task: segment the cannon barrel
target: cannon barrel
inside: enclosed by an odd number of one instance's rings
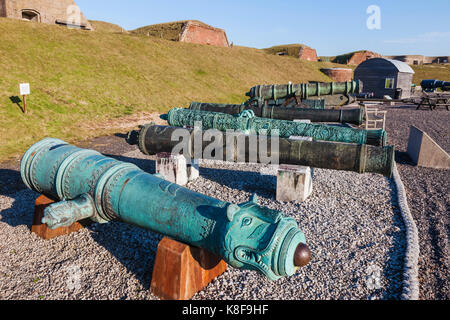
[[[292,136],[302,136],[311,137],[316,140],[374,145],[379,146],[386,146],[387,135],[385,130],[365,130],[319,124],[313,124],[301,123],[284,120],[278,120],[263,118],[256,118],[252,110],[246,110],[238,115],[231,115],[222,113],[201,111],[186,109],[174,108],[166,115],[161,116],[162,120],[167,120],[170,126],[182,127],[187,126],[193,127],[200,122],[203,130],[214,129],[221,131],[233,130],[247,132],[253,132],[257,134],[268,134],[266,135],[278,134],[280,138],[288,138]]]
[[[243,161],[248,162],[263,162],[260,157],[253,155],[259,155],[263,152],[267,152],[267,158],[277,157],[279,164],[288,164],[357,172],[362,173],[368,172],[382,174],[391,178],[394,162],[394,147],[390,146],[384,147],[340,143],[300,141],[285,139],[278,139],[278,148],[272,150],[272,140],[263,138],[259,136],[253,137],[243,134],[228,135],[224,132],[219,142],[215,141],[218,145],[220,160],[217,153],[206,152],[211,143],[205,132],[200,132],[200,136],[192,129],[185,129],[176,127],[160,126],[152,123],[141,127],[139,131],[130,131],[127,138],[127,142],[132,145],[138,145],[141,152],[147,155],[155,155],[159,153],[169,153],[176,152],[183,153],[190,159],[198,158],[236,162]],[[195,147],[198,138],[201,144],[201,154],[197,155]],[[179,149],[180,143],[184,144]]]
[[[89,218],[97,222],[104,223],[114,220],[119,220],[160,233],[179,241],[198,247],[204,248],[221,257],[233,267],[258,271],[272,280],[293,275],[298,268],[309,261],[309,250],[305,244],[305,238],[294,219],[283,216],[280,212],[259,206],[256,194],[249,202],[238,205],[217,200],[168,182],[156,176],[144,172],[133,164],[125,163],[106,157],[95,151],[81,149],[57,139],[47,138],[33,145],[24,155],[21,162],[21,173],[24,183],[31,189],[56,200],[62,200],[46,208],[42,222],[53,229],[63,226],[68,226],[79,220]]]
[[[439,88],[450,88],[450,82],[442,81],[440,80],[429,79],[421,81],[421,85],[422,89],[427,92],[434,91]]]
[[[302,99],[307,99],[310,97],[316,97],[343,94],[345,95],[361,93],[363,89],[363,85],[361,81],[356,81],[347,82],[313,83],[292,84],[280,85],[259,85],[252,88],[250,90],[246,95],[251,98],[261,98],[265,100],[272,100],[283,99],[291,97],[299,97]]]
[[[266,105],[261,107],[257,106],[225,104],[191,102],[189,109],[194,110],[214,112],[219,112],[228,114],[237,115],[246,110],[252,110],[256,117],[283,120],[288,120],[292,121],[298,119],[310,120],[313,122],[328,122],[349,123],[359,125],[363,124],[364,116],[364,112],[362,108],[344,109],[339,110],[325,109],[298,108],[288,107],[278,107]]]

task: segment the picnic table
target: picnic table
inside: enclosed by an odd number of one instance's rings
[[[430,110],[434,110],[438,107],[445,107],[449,112],[450,102],[450,94],[440,93],[431,93],[433,94],[424,93],[420,101],[415,104],[418,104],[417,110],[418,110],[423,106],[429,106]]]

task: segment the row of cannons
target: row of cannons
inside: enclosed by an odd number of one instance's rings
[[[161,174],[149,174],[132,164],[121,162],[91,150],[81,149],[57,139],[47,138],[33,145],[24,155],[21,162],[21,178],[29,188],[55,201],[45,209],[41,222],[52,229],[70,226],[87,218],[100,224],[118,220],[157,232],[182,243],[205,250],[221,258],[232,267],[256,271],[273,280],[294,275],[297,270],[310,262],[311,256],[306,240],[295,219],[286,217],[280,212],[260,206],[256,195],[248,202],[240,204],[227,203],[192,191],[168,180]],[[367,131],[343,126],[329,125],[315,122],[361,124],[364,113],[359,109],[321,109],[307,108],[302,104],[288,106],[284,103],[291,98],[356,93],[363,89],[360,82],[326,84],[271,86],[259,86],[252,88],[248,94],[253,102],[240,105],[226,105],[193,103],[189,109],[173,109],[164,117],[170,126],[161,126],[151,123],[129,133],[127,143],[138,146],[145,155],[167,154],[186,157],[189,164],[194,159],[216,159],[233,162],[263,163],[261,148],[268,157],[277,160],[279,164],[352,171],[360,173],[371,172],[391,177],[394,161],[394,148],[386,145],[386,132],[382,130]],[[205,152],[210,148],[211,128],[215,139],[214,152]],[[273,104],[277,99],[283,99],[283,105]]]

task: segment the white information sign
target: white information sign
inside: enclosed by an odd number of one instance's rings
[[[20,95],[24,96],[25,95],[29,95],[30,93],[30,84],[28,83],[23,83],[21,84],[20,85]]]

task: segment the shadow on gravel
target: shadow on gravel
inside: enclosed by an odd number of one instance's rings
[[[34,202],[36,198],[32,197],[26,200],[22,199],[15,199],[11,207],[7,209],[0,212],[0,221],[7,224],[12,227],[26,226],[31,230],[34,214]],[[30,201],[30,204],[26,206],[29,210],[24,211],[24,201]],[[32,191],[29,192],[32,193]]]
[[[393,245],[389,250],[388,259],[383,269],[384,277],[389,280],[389,283],[386,291],[383,296],[382,300],[400,300],[403,290],[403,276],[404,264],[406,249],[406,230],[398,203],[397,192],[395,184],[392,180],[388,179],[391,190],[390,194],[393,212],[395,213],[392,223],[392,227],[388,231],[393,238]]]
[[[204,168],[200,167],[200,175],[204,178],[226,186],[230,188],[250,193],[255,193],[266,198],[273,199],[276,197],[276,176],[268,175],[262,175],[258,172],[242,171],[223,169],[218,169]]]
[[[22,190],[26,188],[25,184],[23,182],[19,171],[15,170],[7,169],[0,169],[0,195],[10,195]]]
[[[415,166],[407,152],[395,151],[395,161],[399,164],[406,165]]]
[[[88,228],[94,231],[91,233],[92,239],[109,252],[125,267],[128,272],[133,274],[145,290],[149,290],[152,278],[153,268],[155,262],[157,249],[159,242],[163,237],[150,231],[120,222],[109,222],[111,223],[101,225],[95,224]]]

